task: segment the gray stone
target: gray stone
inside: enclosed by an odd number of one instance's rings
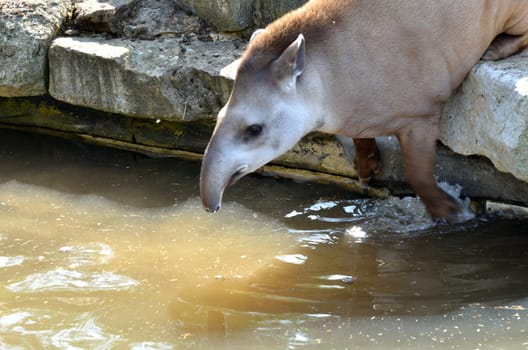
[[[90,31],[98,33],[109,33],[124,38],[152,39],[165,35],[180,35],[184,33],[197,33],[201,30],[202,22],[198,17],[190,15],[183,7],[171,0],[84,0],[74,5],[74,23],[77,29],[84,31]]]
[[[255,11],[254,15],[255,19],[255,23],[257,27],[265,27],[265,26],[286,13],[301,6],[309,0],[283,0],[279,1],[273,0],[257,0],[259,1],[254,1]]]
[[[180,3],[186,8],[194,12],[217,30],[223,32],[240,32],[265,26],[277,18],[309,1],[307,0],[234,0],[214,1],[192,0],[181,0]]]
[[[522,53],[504,60],[495,62],[481,62],[473,69],[466,80],[452,98],[446,107],[441,124],[441,141],[457,153],[468,155],[482,155],[490,159],[499,170],[513,174],[517,178],[528,182],[528,49]]]
[[[253,12],[253,3],[259,0],[223,0],[219,1],[187,0],[181,0],[180,2],[185,7],[191,10],[217,30],[223,32],[239,32],[254,27]]]
[[[72,104],[109,112],[150,119],[190,121],[215,115],[225,102],[230,91],[231,81],[220,75],[221,69],[241,54],[236,42],[226,41],[203,42],[195,38],[166,38],[152,41],[96,38],[58,38],[53,43],[49,51],[50,69],[50,95],[58,100]]]
[[[134,2],[136,0],[108,0],[104,1],[96,0],[82,0],[74,4],[74,23],[77,28],[84,31],[103,32],[111,32],[111,24],[113,21],[116,11]]]
[[[1,0],[0,5],[0,96],[12,97],[17,96],[32,96],[46,94],[47,51],[50,43],[57,34],[71,7],[71,0],[56,0],[52,1],[46,0]]]
[[[186,33],[196,33],[200,32],[202,25],[201,21],[197,16],[192,16],[179,5],[171,0],[135,0],[129,4],[118,9],[115,14],[111,22],[111,29],[113,33],[121,37],[130,38],[151,39],[165,35],[180,35]]]

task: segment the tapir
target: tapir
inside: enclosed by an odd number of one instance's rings
[[[371,176],[382,172],[375,136],[395,135],[400,144],[406,181],[423,202],[433,218],[458,222],[462,209],[456,201],[438,187],[434,177],[435,148],[439,130],[439,120],[444,104],[478,60],[498,60],[516,53],[528,46],[528,0],[312,0],[274,21],[252,38],[241,57],[231,94],[225,106],[219,111],[216,125],[205,152],[200,175],[200,192],[204,207],[211,212],[219,211],[225,187],[291,149],[305,134],[315,131],[353,138],[356,148],[354,162],[360,180],[366,185]]]

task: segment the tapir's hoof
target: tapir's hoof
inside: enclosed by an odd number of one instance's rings
[[[468,210],[462,207],[455,202],[451,200],[446,200],[439,203],[432,208],[428,208],[431,215],[435,221],[440,223],[457,224],[462,223],[474,218],[474,214]]]
[[[383,167],[381,161],[372,159],[369,159],[367,166],[363,167],[359,167],[358,161],[354,160],[353,164],[357,172],[359,181],[362,186],[367,186],[372,178],[373,175],[381,175],[383,172]]]

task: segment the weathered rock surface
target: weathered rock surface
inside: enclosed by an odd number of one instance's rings
[[[220,75],[220,70],[241,54],[237,42],[225,41],[204,42],[197,39],[167,38],[152,41],[94,38],[58,38],[53,43],[49,51],[50,71],[50,95],[59,100],[71,104],[124,115],[153,119],[189,121],[210,116],[221,108],[227,98],[230,91],[231,82]]]
[[[186,7],[190,9],[200,17],[213,26],[216,30],[226,32],[237,32],[245,30],[252,27],[254,23],[253,18],[253,4],[254,0],[240,0],[218,1],[188,0],[181,0],[180,2]]]
[[[71,8],[71,0],[1,0],[0,5],[0,96],[32,96],[46,94],[47,68],[47,51],[52,40],[56,35]]]
[[[150,0],[136,0],[125,6],[123,6],[117,10],[111,22],[111,28],[113,33],[121,37],[129,38],[152,39],[164,35],[178,35],[186,33],[198,33],[203,25],[201,20],[198,17],[190,15],[183,7],[171,0],[159,0],[154,2]]]
[[[197,155],[203,152],[214,125],[211,120],[202,120],[194,122],[170,122],[140,118],[136,118],[89,109],[76,107],[57,101],[48,96],[28,98],[0,98],[0,127],[29,129],[35,131],[43,131],[47,133],[67,135],[74,138],[81,137],[89,140],[102,139],[105,144],[123,148],[143,150],[149,147],[156,147],[159,151],[150,153],[157,153],[161,156],[169,156],[175,153],[174,150],[193,152]]]
[[[239,32],[259,27],[263,27],[289,11],[298,7],[307,2],[309,0],[237,0],[217,1],[189,0],[180,0],[178,2],[198,15],[217,30],[223,32]]]
[[[251,31],[257,28],[265,26],[277,18],[291,10],[303,5],[308,0],[240,0],[218,1],[184,0],[79,0],[74,7],[74,23],[77,29],[102,33],[110,33],[123,37],[135,37],[145,39],[153,38],[162,33],[181,33],[190,31],[197,32],[201,30],[203,23],[207,23],[220,32],[238,32]]]
[[[522,53],[504,60],[496,62],[482,62],[473,69],[466,80],[446,107],[442,124],[441,141],[457,153],[468,155],[476,154],[487,156],[499,170],[511,173],[518,178],[528,182],[528,49]]]
[[[283,0],[279,1],[273,0],[259,0],[254,2],[254,13],[255,25],[258,27],[264,27],[275,19],[279,17],[292,10],[301,6],[309,0]]]
[[[74,4],[73,15],[74,18],[73,22],[77,28],[86,31],[92,31],[97,33],[102,32],[110,32],[112,31],[111,27],[114,22],[116,11],[134,2],[136,0],[108,0],[104,1],[94,0],[81,0],[83,1],[78,1]]]
[[[93,0],[84,0],[74,4],[74,24],[76,29],[84,32],[107,33],[124,38],[154,39],[163,35],[179,35],[185,33],[196,33],[200,31],[203,25],[202,21],[197,17],[190,14],[188,10],[172,0],[107,0],[103,1]]]

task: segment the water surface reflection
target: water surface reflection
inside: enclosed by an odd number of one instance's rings
[[[240,348],[403,348],[528,348],[528,283],[528,239],[525,220],[477,219],[456,227],[433,227],[418,202],[413,199],[380,201],[358,198],[334,188],[248,177],[228,191],[224,211],[214,216],[201,211],[196,189],[199,164],[171,159],[160,160],[37,136],[0,130],[0,348],[121,349]]]

